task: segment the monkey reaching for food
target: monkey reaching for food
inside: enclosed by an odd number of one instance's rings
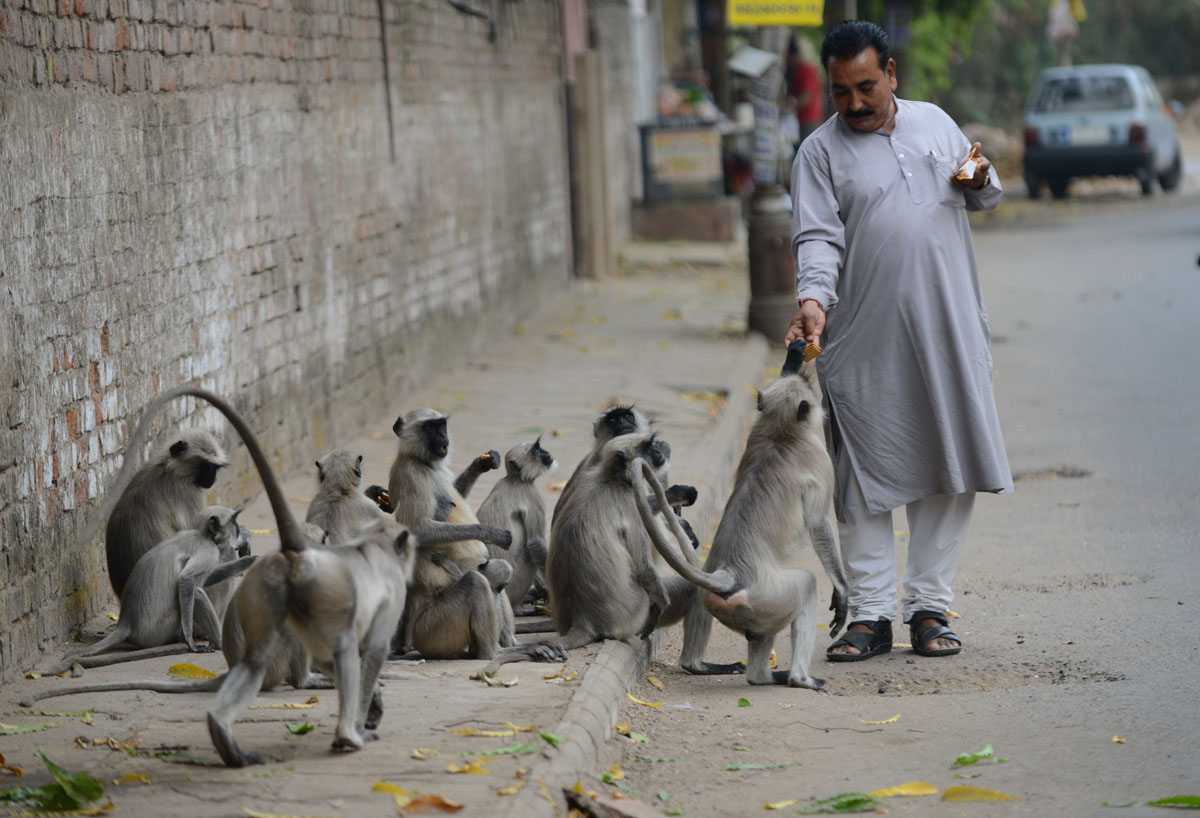
[[[847,583],[834,532],[833,517],[834,471],[825,447],[820,391],[809,365],[802,365],[804,340],[792,343],[779,379],[758,395],[759,415],[751,430],[728,501],[703,571],[677,556],[679,551],[653,526],[651,536],[657,549],[679,574],[699,587],[704,607],[722,624],[745,635],[748,644],[747,681],[751,684],[780,684],[819,690],[824,682],[809,675],[817,616],[817,579],[807,570],[790,568],[806,538],[810,540],[833,586],[831,638],[837,635],[845,620]],[[650,461],[636,464],[633,475],[639,512],[649,528],[654,510],[646,500],[647,481],[662,504],[667,501]],[[696,618],[685,621],[683,657],[702,657],[711,631],[710,617]],[[770,671],[769,659],[776,634],[790,626],[792,655],[790,670]],[[683,547],[683,532],[673,528],[676,541]]]
[[[193,522],[193,528],[177,533],[157,545],[139,559],[128,578],[117,624],[113,631],[100,641],[66,657],[46,674],[57,674],[71,667],[77,659],[98,654],[126,641],[138,648],[151,648],[175,642],[181,634],[191,652],[205,652],[195,641],[193,623],[215,648],[221,645],[220,619],[205,590],[205,586],[220,583],[246,570],[257,558],[250,556],[236,557],[243,546],[242,536],[246,529],[237,524],[237,511],[217,506],[202,509]],[[129,658],[141,658],[135,653]]]
[[[547,551],[546,534],[545,503],[534,481],[553,469],[556,464],[550,453],[542,447],[540,437],[535,441],[516,445],[507,452],[504,458],[506,473],[494,486],[477,511],[481,523],[500,528],[511,525],[513,540],[506,552],[494,545],[487,546],[490,557],[506,559],[512,565],[512,578],[504,588],[512,607],[517,609],[535,584],[544,583],[544,571]]]
[[[218,469],[227,465],[226,455],[213,435],[205,430],[184,430],[165,452],[144,465],[132,478],[113,507],[106,526],[105,543],[110,582],[120,600],[135,564],[149,550],[178,532],[187,530],[205,506],[205,491],[214,485]],[[127,463],[136,449],[129,445],[126,456]]]

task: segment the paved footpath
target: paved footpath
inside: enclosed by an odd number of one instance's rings
[[[498,675],[512,687],[492,687],[469,678],[484,662],[447,660],[410,667],[388,663],[380,741],[353,755],[329,750],[336,717],[335,691],[296,691],[286,686],[261,695],[235,726],[239,743],[271,760],[264,766],[232,771],[219,766],[202,718],[212,694],[163,695],[140,691],[78,695],[39,702],[41,715],[20,713],[17,701],[29,691],[84,681],[168,678],[167,667],[184,660],[219,673],[226,669],[219,653],[178,656],[86,671],[81,680],[22,680],[3,687],[0,704],[5,724],[53,724],[44,731],[5,736],[0,742],[7,763],[24,767],[27,783],[38,785],[47,777],[33,750],[38,747],[69,770],[85,770],[104,781],[116,815],[233,816],[255,812],[276,815],[396,816],[395,795],[375,788],[379,782],[409,791],[402,798],[433,794],[463,804],[459,816],[548,816],[566,814],[561,791],[592,770],[601,744],[611,735],[617,708],[647,658],[638,644],[608,642],[573,652],[567,665],[510,664]],[[396,416],[418,406],[432,406],[449,413],[455,470],[486,449],[501,451],[538,435],[560,463],[556,472],[540,481],[551,510],[559,487],[590,444],[592,418],[613,398],[632,401],[652,415],[673,449],[672,478],[698,487],[700,500],[688,516],[703,541],[711,536],[753,411],[754,389],[782,359],[782,347],[744,331],[748,293],[744,256],[734,245],[633,244],[622,258],[620,275],[600,283],[584,282],[561,294],[470,359],[411,394],[399,395],[359,437],[339,444],[364,455],[364,482],[384,483],[395,446],[391,426]],[[263,554],[278,546],[268,505],[262,496],[248,506],[242,520],[256,532],[254,551]],[[314,467],[285,475],[285,492],[300,518],[316,484]],[[483,476],[469,498],[476,507],[486,495],[499,471]],[[287,725],[314,725],[312,732],[293,734]],[[101,618],[88,629],[93,636],[110,623]],[[89,717],[66,715],[89,708]]]

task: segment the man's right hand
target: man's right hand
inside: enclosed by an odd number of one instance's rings
[[[818,343],[825,324],[825,312],[815,300],[806,300],[800,307],[791,322],[784,340],[785,347],[798,338],[802,338],[808,343]]]

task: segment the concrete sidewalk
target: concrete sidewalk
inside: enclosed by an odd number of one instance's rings
[[[185,660],[219,673],[226,669],[219,654],[178,656],[86,671],[84,679],[22,681],[5,687],[0,702],[7,723],[56,725],[44,731],[5,737],[6,761],[25,767],[27,783],[40,784],[46,777],[32,750],[42,747],[56,763],[103,779],[118,815],[225,816],[256,812],[293,815],[390,816],[398,813],[391,794],[371,790],[377,781],[459,802],[464,816],[529,816],[565,814],[561,790],[592,771],[599,746],[611,735],[617,707],[646,658],[639,645],[609,642],[573,652],[566,666],[523,663],[503,667],[500,677],[518,684],[494,688],[469,678],[484,662],[454,661],[385,668],[399,677],[385,682],[381,741],[356,754],[334,754],[328,749],[336,719],[336,692],[280,689],[261,695],[236,726],[238,742],[272,760],[267,766],[240,770],[219,768],[202,719],[211,694],[160,695],[146,692],[90,694],[43,701],[37,711],[56,715],[94,708],[88,724],[77,716],[18,714],[16,702],[27,692],[51,686],[112,679],[165,678],[168,666]],[[581,283],[529,315],[515,316],[513,332],[411,394],[397,397],[358,438],[337,443],[364,456],[364,482],[385,483],[396,440],[389,429],[398,413],[428,405],[449,413],[455,470],[488,448],[500,452],[539,435],[560,464],[557,471],[540,482],[551,510],[558,488],[590,445],[592,419],[611,398],[632,401],[657,419],[658,428],[673,447],[672,480],[697,486],[701,498],[688,516],[702,540],[711,537],[753,412],[754,389],[782,358],[782,347],[744,332],[748,289],[742,249],[668,243],[632,246],[622,256],[620,276],[600,283]],[[261,496],[243,513],[243,521],[255,531],[254,552],[263,554],[278,546],[270,510]],[[285,475],[285,493],[301,518],[316,484],[315,467]],[[478,507],[500,472],[481,477],[469,500]],[[488,755],[481,774],[447,772]],[[148,783],[111,784],[127,772],[148,776]],[[292,734],[284,724],[314,724],[309,734]],[[471,736],[454,730],[477,730],[510,735]],[[136,757],[122,743],[137,741]],[[512,733],[511,726],[538,728]]]

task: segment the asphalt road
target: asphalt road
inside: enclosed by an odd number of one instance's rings
[[[1120,191],[1057,202],[1011,201],[974,231],[983,289],[991,320],[998,404],[1017,489],[1008,496],[981,496],[956,585],[954,628],[967,643],[961,656],[938,659],[917,657],[905,648],[862,664],[815,663],[830,692],[748,687],[741,678],[688,677],[677,668],[679,634],[669,633],[647,673],[632,694],[660,708],[627,702],[620,716],[651,742],[609,741],[590,785],[692,815],[764,815],[764,802],[814,799],[917,781],[988,788],[1022,799],[1003,803],[947,804],[937,796],[887,799],[889,812],[916,815],[1151,815],[1165,812],[1143,804],[1162,797],[1200,793],[1200,597],[1195,590],[1200,581],[1200,429],[1196,419],[1200,396],[1200,197],[1193,193],[1147,199]],[[743,657],[744,644],[727,631],[716,634],[707,654],[711,662]],[[990,744],[1005,761],[955,768],[954,759]],[[596,779],[617,764],[624,779],[605,785]],[[901,512],[894,523],[903,547],[906,524]],[[788,662],[786,639],[779,639],[780,665]]]

